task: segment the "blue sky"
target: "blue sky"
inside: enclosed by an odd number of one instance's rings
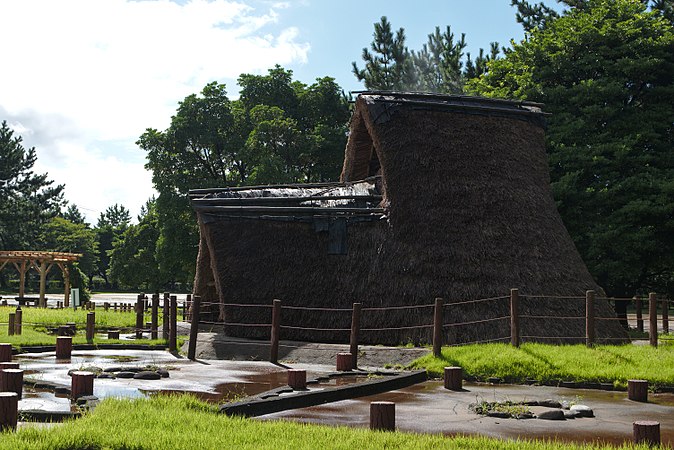
[[[38,154],[37,172],[48,172],[50,179],[66,185],[66,198],[79,207],[92,224],[108,206],[120,202],[135,216],[152,193],[151,174],[144,169],[145,155],[134,143],[146,128],[166,129],[179,101],[213,80],[226,83],[231,97],[237,96],[236,77],[242,73],[264,73],[276,63],[293,70],[296,78],[308,84],[322,76],[333,76],[346,91],[363,89],[351,72],[352,60],[362,65],[361,52],[372,40],[373,24],[386,14],[395,29],[405,27],[409,49],[419,49],[436,26],[450,26],[457,36],[464,32],[472,55],[496,41],[505,46],[511,38],[522,40],[523,33],[509,0],[480,0],[354,1],[302,0],[280,1],[256,0],[0,0],[0,32],[4,61],[11,61],[0,74],[0,120],[6,120],[28,147],[35,146]]]

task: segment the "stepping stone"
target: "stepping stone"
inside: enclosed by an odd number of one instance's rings
[[[546,420],[564,420],[565,418],[564,413],[562,410],[558,409],[554,409],[550,410],[544,411],[537,415],[538,420],[539,419]]]
[[[152,371],[143,371],[136,373],[133,377],[134,379],[151,380],[156,380],[161,379],[161,375],[159,373]]]
[[[134,378],[134,377],[136,374],[136,372],[126,371],[122,371],[116,374],[117,379],[118,378]]]
[[[162,377],[160,378],[167,378],[169,377],[169,373],[168,370],[164,369],[157,369],[156,372],[157,373]]]
[[[551,408],[561,408],[562,406],[560,402],[550,399],[545,399],[547,400],[540,401],[538,402],[538,406],[546,407]]]
[[[583,405],[577,404],[570,407],[570,411],[575,411],[579,413],[579,417],[594,417],[594,415],[593,410],[589,407],[585,405]]]
[[[578,411],[574,411],[569,410],[565,411],[564,412],[564,417],[567,419],[574,419],[578,417],[580,417],[580,413]]]

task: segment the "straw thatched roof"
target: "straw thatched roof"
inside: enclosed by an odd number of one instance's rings
[[[472,322],[508,315],[508,301],[460,304],[474,299],[505,296],[513,286],[523,294],[582,296],[588,288],[602,292],[589,274],[563,224],[551,195],[544,143],[543,114],[538,104],[455,96],[368,92],[357,96],[340,184],[264,187],[192,191],[191,196],[200,221],[201,237],[195,289],[208,300],[226,304],[267,304],[279,297],[286,305],[349,308],[353,302],[362,302],[364,307],[376,307],[431,304],[436,296],[456,305],[445,309],[446,323]],[[584,301],[571,299],[559,300],[524,298],[521,313],[551,318],[521,321],[522,334],[545,339],[584,335],[584,320],[556,318],[584,316]],[[430,341],[430,330],[407,328],[432,323],[432,310],[420,308],[363,314],[362,329],[390,327],[397,330],[363,332],[366,341],[395,344],[410,341]],[[347,329],[351,320],[348,312],[325,313],[287,309],[282,318],[285,338],[344,342],[349,333],[294,329],[298,327]],[[453,342],[502,338],[510,333],[508,320],[446,328],[446,338]],[[269,309],[220,307],[218,317],[230,323],[269,324]],[[268,328],[236,325],[225,328],[229,334],[268,338]],[[618,338],[626,336],[616,321],[600,321],[596,336]],[[614,314],[606,301],[598,301],[596,316],[609,317]]]

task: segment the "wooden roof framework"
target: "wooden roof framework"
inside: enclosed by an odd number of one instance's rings
[[[19,297],[25,297],[25,283],[26,273],[32,268],[36,270],[40,276],[39,306],[46,307],[46,299],[45,295],[46,287],[46,277],[54,265],[60,268],[63,276],[64,284],[64,305],[69,306],[70,287],[69,272],[69,264],[77,261],[84,255],[74,253],[37,251],[0,251],[0,271],[11,263],[20,275],[19,292]]]

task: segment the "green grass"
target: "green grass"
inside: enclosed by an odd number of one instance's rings
[[[509,441],[480,437],[444,437],[440,435],[424,435],[396,432],[374,432],[360,428],[318,426],[278,421],[262,421],[228,417],[214,413],[217,408],[187,396],[171,397],[157,396],[149,399],[106,399],[92,412],[81,419],[51,428],[28,428],[0,436],[0,449],[55,449],[59,450],[110,449],[159,449],[164,450],[197,448],[201,450],[228,448],[310,449],[321,448],[339,449],[382,448],[427,449],[433,448],[462,449],[550,450],[555,449],[610,449],[615,447],[603,445],[585,445],[538,441]],[[628,445],[619,448],[647,448]]]
[[[462,366],[465,375],[485,379],[489,377],[498,377],[509,382],[524,382],[527,378],[543,381],[562,380],[566,381],[611,382],[620,387],[626,387],[628,379],[644,379],[649,381],[652,386],[665,385],[674,386],[674,346],[666,343],[657,348],[631,345],[586,347],[582,345],[558,346],[532,343],[516,348],[507,344],[480,344],[455,347],[443,347],[441,359],[430,354],[416,360],[408,367],[416,369],[426,369],[432,376],[442,376],[444,366]]]

